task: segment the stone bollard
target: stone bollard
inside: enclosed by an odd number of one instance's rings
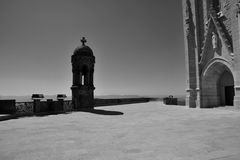
[[[58,102],[59,106],[57,107],[58,109],[58,111],[65,111],[64,104],[64,100],[67,96],[64,94],[58,94],[57,97],[57,99],[59,103]]]
[[[177,105],[177,98],[173,98],[173,96],[171,95],[168,97],[163,98],[163,103],[167,105]]]
[[[44,98],[44,95],[42,94],[32,94],[32,100],[34,101],[33,112],[35,113],[39,113],[41,111],[40,104],[40,100]]]

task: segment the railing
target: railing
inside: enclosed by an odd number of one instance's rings
[[[16,108],[16,114],[33,114],[34,104],[33,102],[16,102],[15,106]]]
[[[70,100],[63,101],[62,99],[55,101],[48,99],[47,101],[43,101],[37,100],[26,102],[15,102],[15,100],[0,100],[0,113],[3,114],[15,114],[20,115],[24,114],[25,115],[29,115],[37,113],[46,112],[69,112],[73,110],[72,103],[72,101]]]

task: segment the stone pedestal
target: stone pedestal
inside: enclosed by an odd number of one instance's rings
[[[239,87],[235,87],[235,92],[234,101],[234,105],[235,107],[240,109],[240,85]]]
[[[200,92],[199,90],[187,89],[186,92],[187,90],[186,99],[186,106],[189,106],[191,108],[200,108]]]

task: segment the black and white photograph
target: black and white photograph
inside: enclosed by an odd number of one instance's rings
[[[0,0],[0,160],[240,160],[240,0],[81,0]]]

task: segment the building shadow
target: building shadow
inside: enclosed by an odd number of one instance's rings
[[[118,111],[111,111],[99,109],[84,109],[80,111],[85,112],[96,114],[103,115],[122,115],[125,113]]]

